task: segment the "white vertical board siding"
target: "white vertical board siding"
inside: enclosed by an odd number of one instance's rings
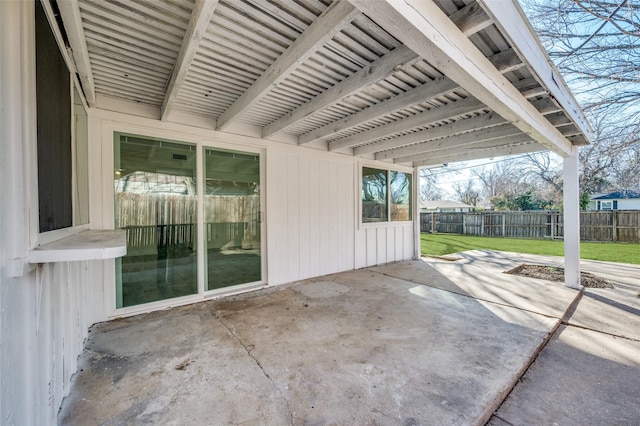
[[[35,37],[34,2],[0,1],[0,105],[0,182],[5,183],[0,197],[0,425],[51,425],[57,423],[57,413],[63,398],[69,391],[71,377],[77,369],[77,359],[82,350],[89,325],[106,319],[103,300],[102,262],[77,262],[48,264],[34,268],[27,264],[28,252],[38,241],[37,181],[35,95]]]
[[[70,387],[71,376],[76,372],[78,355],[82,352],[84,341],[92,324],[106,319],[103,300],[102,263],[98,261],[45,264],[24,277],[11,279],[3,277],[0,292],[2,323],[0,359],[1,383],[1,402],[2,424],[55,424],[58,410]]]
[[[370,225],[362,226],[356,231],[355,240],[355,268],[360,268],[388,263],[391,262],[410,259],[413,257],[413,224],[405,222],[395,224],[392,222],[374,226]]]
[[[273,149],[267,151],[267,223],[269,284],[275,285],[347,270],[354,269],[354,232],[355,228],[354,171],[353,161],[318,157],[314,151],[285,152]]]

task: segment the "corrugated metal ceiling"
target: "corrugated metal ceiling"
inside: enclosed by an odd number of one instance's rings
[[[324,13],[338,7],[329,0],[219,0],[206,26],[175,95],[174,110],[218,120],[240,103],[246,106],[239,115],[230,114],[232,121],[263,127],[267,137],[282,132],[298,136],[301,144],[319,140],[327,142],[328,149],[352,149],[355,155],[374,155],[378,158],[418,164],[433,158],[435,162],[444,161],[458,153],[473,151],[482,156],[497,147],[502,152],[546,149],[521,132],[504,130],[505,120],[484,120],[492,111],[441,73],[425,58],[419,58],[364,14],[356,13],[339,27],[335,35],[301,60],[279,81],[266,89],[263,96],[248,102],[241,97],[267,72],[276,72],[272,68]],[[163,108],[172,76],[188,35],[188,29],[198,17],[193,15],[199,4],[191,0],[79,0],[79,8],[97,97],[108,97]],[[520,60],[507,39],[473,1],[439,0],[437,4],[509,81],[566,135],[574,138],[573,143],[585,143],[584,136],[535,79],[529,68]],[[393,53],[400,59],[375,81],[367,81],[367,75],[374,74]],[[328,103],[319,101],[333,91],[342,91]],[[502,126],[502,133],[485,131],[492,126]],[[448,143],[433,143],[444,139]]]

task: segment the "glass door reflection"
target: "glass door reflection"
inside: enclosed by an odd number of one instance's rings
[[[197,212],[196,161],[196,149],[194,145],[121,134],[116,134],[114,145],[115,221],[116,228],[126,229],[127,255],[116,260],[116,307],[121,308],[188,295],[197,294],[197,271],[196,216]]]
[[[261,281],[262,277],[260,198],[260,156],[256,154],[211,148],[207,148],[204,155],[205,167],[204,224],[206,254],[205,269],[205,289],[211,290],[241,284]]]

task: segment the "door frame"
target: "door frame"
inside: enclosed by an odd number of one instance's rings
[[[267,149],[262,140],[227,134],[216,134],[204,137],[201,132],[189,133],[182,130],[184,126],[167,123],[168,127],[175,127],[175,130],[135,124],[120,121],[102,120],[94,115],[91,127],[91,136],[102,141],[99,152],[101,170],[101,197],[92,194],[91,206],[92,212],[100,211],[97,218],[94,214],[92,223],[96,223],[104,229],[115,229],[115,191],[113,182],[114,164],[114,138],[117,133],[124,133],[143,137],[163,139],[195,145],[197,150],[196,163],[196,174],[198,182],[204,182],[204,161],[203,156],[205,148],[217,148],[259,155],[260,178],[261,246],[261,281],[205,291],[204,272],[205,251],[204,231],[204,185],[197,184],[197,207],[198,251],[203,254],[197,256],[197,294],[190,295],[122,308],[116,308],[116,271],[115,260],[103,261],[104,297],[104,307],[109,319],[130,316],[240,293],[262,288],[268,286],[267,221],[266,159]],[[99,154],[94,147],[90,153]]]
[[[267,284],[266,219],[266,175],[265,171],[266,159],[266,150],[262,148],[246,146],[222,141],[218,139],[213,139],[209,140],[204,140],[198,154],[202,157],[205,149],[210,148],[226,150],[244,153],[259,155],[260,195],[259,201],[260,205],[260,245],[261,267],[261,281],[242,284],[210,290],[205,290],[205,280],[204,273],[205,269],[204,260],[204,256],[198,256],[198,263],[203,263],[198,265],[199,278],[198,276],[199,291],[202,283],[202,291],[205,298],[209,299],[248,291],[266,286]],[[202,235],[204,237],[204,185],[198,185],[198,229],[203,230]],[[204,182],[204,158],[201,157],[199,169],[198,182]],[[206,250],[204,238],[198,238],[198,250],[204,253]]]

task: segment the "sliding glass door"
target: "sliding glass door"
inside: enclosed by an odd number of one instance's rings
[[[190,295],[231,286],[262,281],[260,193],[260,154],[206,147],[202,148],[202,174],[204,181],[199,200],[197,178],[198,174],[197,145],[116,133],[114,143],[115,227],[126,230],[127,244],[127,256],[116,260],[116,308],[122,308]],[[198,264],[203,268],[204,283],[198,285]],[[202,202],[203,218],[198,222],[198,202]],[[202,241],[203,253],[198,253],[198,241]]]
[[[127,240],[127,256],[117,260],[116,287],[116,307],[120,308],[193,294],[197,294],[197,234],[196,230],[197,198],[196,169],[196,145],[120,134],[115,135],[115,228],[125,229]]]
[[[260,281],[262,276],[260,197],[260,156],[256,154],[210,148],[206,148],[204,157],[205,169],[204,213],[206,256],[206,291],[234,285]]]

